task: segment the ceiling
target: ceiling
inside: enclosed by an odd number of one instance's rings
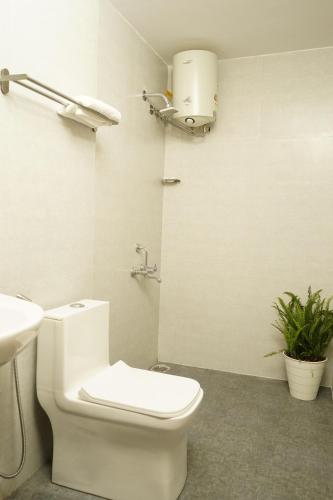
[[[141,34],[166,62],[171,63],[173,54],[181,50],[194,49],[206,49],[215,51],[219,58],[241,57],[269,53],[333,46],[333,0],[111,0],[115,6]]]

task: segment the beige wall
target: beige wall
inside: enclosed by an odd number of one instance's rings
[[[108,0],[102,0],[100,18],[99,85],[99,95],[101,99],[115,104],[123,114],[122,124],[110,133],[106,130],[100,130],[97,140],[96,173],[96,234],[95,257],[95,296],[110,300],[111,312],[110,353],[112,362],[121,359],[136,366],[147,367],[157,361],[157,343],[159,296],[159,285],[154,281],[130,278],[130,268],[141,261],[135,250],[135,243],[141,243],[149,249],[151,262],[160,265],[160,254],[162,211],[162,192],[161,181],[164,163],[164,128],[149,112],[149,106],[141,98],[142,90],[164,90],[167,78],[167,67],[118,13]]]
[[[166,147],[166,175],[181,177],[181,185],[165,189],[163,218],[162,272],[165,280],[161,289],[159,358],[166,361],[266,377],[285,378],[281,357],[263,358],[265,353],[281,348],[281,339],[271,326],[274,317],[271,302],[286,289],[303,295],[310,283],[314,289],[323,288],[327,295],[333,294],[333,265],[332,261],[333,233],[332,211],[333,205],[333,48],[220,61],[220,106],[217,124],[210,136],[203,139],[189,138],[173,130],[168,132]]]
[[[119,107],[124,116],[121,126],[100,130],[96,135],[86,128],[62,119],[55,112],[57,105],[13,84],[9,95],[0,99],[0,125],[1,137],[0,160],[1,177],[0,188],[0,292],[9,294],[24,293],[46,308],[87,297],[111,299],[114,314],[112,334],[112,356],[145,366],[157,359],[158,286],[153,282],[142,286],[129,278],[129,268],[138,260],[134,250],[135,241],[139,241],[151,248],[155,260],[159,263],[160,247],[162,194],[159,182],[163,167],[163,132],[147,113],[147,105],[133,95],[144,87],[158,88],[165,85],[166,71],[164,64],[106,1],[58,0],[12,0],[8,2],[1,0],[0,30],[2,34],[0,48],[1,67],[6,66],[13,72],[25,72],[69,94],[86,94],[100,97]],[[35,345],[31,345],[18,357],[28,440],[28,455],[24,470],[17,480],[0,482],[0,500],[40,466],[47,453],[50,429],[36,402],[35,389]],[[11,472],[19,461],[20,442],[13,388],[13,381],[9,365],[0,369],[0,470]],[[94,290],[94,259],[96,266]]]
[[[0,125],[1,137],[0,160],[1,179],[0,186],[0,288],[2,293],[14,294],[22,292],[46,308],[92,294],[93,279],[94,193],[94,178],[95,138],[93,133],[86,128],[62,121],[55,112],[56,105],[12,84],[9,96],[0,97]],[[88,93],[94,95],[97,90],[97,41],[98,5],[94,2],[71,1],[59,0],[45,2],[41,0],[1,0],[0,30],[2,34],[0,48],[1,67],[6,66],[13,72],[25,72],[70,94]],[[22,474],[15,480],[8,481],[0,480],[0,499],[8,493],[39,467],[45,459],[46,443],[49,439],[49,428],[36,402],[35,389],[35,344],[31,344],[18,358],[28,442],[27,460]],[[0,369],[0,470],[11,471],[18,465],[20,453],[20,437],[14,397],[14,387],[10,367],[6,365]]]

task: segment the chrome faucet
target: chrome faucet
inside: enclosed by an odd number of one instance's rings
[[[152,267],[148,265],[148,252],[146,248],[139,244],[136,244],[136,252],[139,253],[143,253],[144,255],[144,263],[139,266],[140,267],[134,266],[131,270],[131,276],[134,277],[138,275],[141,275],[146,278],[155,280],[159,283],[163,282],[162,281],[160,277],[156,276],[155,272],[156,273],[158,269],[156,264],[155,263]]]
[[[161,278],[157,277],[159,276],[153,275],[148,273],[146,276],[148,279],[156,280],[159,284],[160,283],[162,282]]]

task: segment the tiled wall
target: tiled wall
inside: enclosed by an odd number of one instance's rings
[[[110,132],[102,129],[97,138],[96,171],[96,231],[95,254],[95,295],[110,301],[111,312],[110,321],[110,356],[112,362],[121,359],[136,366],[147,367],[157,361],[157,345],[159,294],[160,286],[154,281],[131,278],[130,273],[131,266],[139,264],[142,259],[135,251],[135,244],[140,243],[149,249],[150,264],[156,263],[160,268],[162,208],[162,181],[164,162],[164,126],[149,114],[149,105],[142,100],[142,90],[162,90],[166,87],[167,69],[165,64],[137,34],[113,7],[109,0],[102,0],[99,31],[100,41],[98,77],[100,98],[117,106],[123,114],[121,125]]]
[[[112,7],[110,1],[54,0],[13,0],[1,3],[0,29],[2,36],[0,47],[1,66],[6,66],[13,72],[25,72],[71,95],[85,94],[97,96],[119,107],[124,117],[120,127],[106,128],[95,134],[89,129],[62,119],[56,113],[57,105],[13,84],[9,96],[0,97],[0,129],[1,137],[0,160],[1,179],[0,186],[0,292],[9,294],[24,293],[46,308],[87,297],[111,299],[112,319],[112,358],[120,357],[137,365],[146,366],[157,359],[157,324],[159,289],[154,282],[142,285],[129,277],[129,269],[138,259],[133,246],[137,240],[152,249],[152,258],[159,264],[160,248],[162,191],[159,182],[163,167],[164,142],[163,131],[148,113],[147,106],[135,93],[141,91],[143,86],[157,88],[165,85],[166,71],[164,64]],[[42,464],[48,452],[51,433],[47,420],[36,402],[35,389],[36,348],[33,343],[18,358],[28,442],[28,456],[23,472],[16,480],[0,481],[0,499],[4,497]],[[20,436],[14,396],[13,376],[8,365],[0,368],[0,470],[11,471],[17,466],[20,456]]]
[[[1,179],[0,186],[0,288],[2,293],[14,294],[22,292],[46,308],[93,294],[94,190],[95,136],[89,129],[63,121],[56,113],[57,105],[13,84],[9,96],[0,96],[0,129],[1,137],[0,160]],[[73,0],[69,9],[67,0],[47,1],[37,0],[12,0],[1,4],[0,29],[2,36],[0,47],[1,67],[6,66],[14,73],[27,72],[32,76],[70,94],[97,94],[97,43],[98,3]],[[18,358],[28,443],[27,460],[22,474],[15,480],[8,481],[0,480],[0,498],[4,497],[44,462],[50,438],[50,428],[36,402],[35,389],[35,375],[36,355],[34,342]],[[0,368],[0,470],[10,472],[17,467],[20,456],[20,434],[14,395],[13,378],[8,364]]]
[[[304,295],[310,283],[314,289],[323,288],[326,295],[333,294],[333,267],[332,263],[333,231],[332,211],[333,167],[333,48],[328,48],[264,56],[220,61],[220,94],[218,120],[212,134],[203,139],[192,139],[172,130],[168,132],[166,148],[166,175],[181,177],[181,184],[165,190],[162,256],[162,270],[165,278],[161,294],[159,352],[160,359],[196,366],[274,378],[285,378],[282,357],[264,358],[264,354],[282,347],[282,340],[271,326],[274,316],[272,301],[286,289]],[[331,362],[324,383],[330,384]]]

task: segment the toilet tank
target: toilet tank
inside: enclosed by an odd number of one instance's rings
[[[84,379],[90,376],[109,363],[109,302],[84,299],[77,302],[46,311],[38,336],[37,361],[37,390],[60,391],[75,390],[81,386]]]

